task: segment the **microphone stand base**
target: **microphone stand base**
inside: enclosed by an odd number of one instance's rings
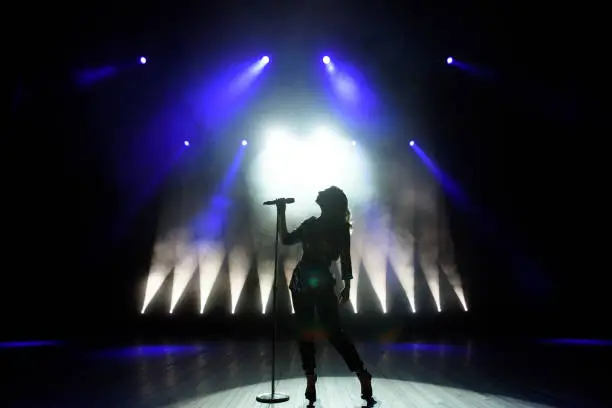
[[[256,397],[256,401],[262,403],[280,403],[289,401],[290,397],[288,395],[281,393],[277,393],[275,392],[274,394],[270,393],[265,393],[261,394]]]

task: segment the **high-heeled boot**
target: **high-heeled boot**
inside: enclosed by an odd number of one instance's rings
[[[371,382],[372,376],[366,369],[357,372],[357,376],[360,382],[361,386],[361,398],[369,403],[374,403],[372,386]]]
[[[316,400],[316,387],[317,375],[313,373],[314,374],[307,374],[306,376],[307,380],[307,384],[305,393],[305,397],[312,405]]]

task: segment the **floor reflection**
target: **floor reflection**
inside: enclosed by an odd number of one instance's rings
[[[268,391],[271,377],[271,347],[268,341],[238,342],[221,341],[177,344],[139,344],[130,346],[97,348],[81,345],[37,342],[3,343],[0,353],[4,370],[12,375],[2,385],[2,406],[22,406],[99,407],[161,408],[170,407],[254,407],[256,394]],[[374,377],[375,392],[387,408],[404,397],[418,407],[450,406],[454,408],[499,406],[510,407],[577,407],[586,408],[606,406],[608,383],[598,374],[600,368],[609,366],[609,347],[600,341],[560,341],[505,344],[426,342],[366,343],[357,346]],[[359,385],[333,348],[325,342],[317,344],[317,359],[319,374],[320,406],[358,406],[361,402],[358,395]],[[280,390],[291,395],[291,407],[303,403],[304,383],[297,345],[293,342],[280,342],[277,346],[276,376]]]

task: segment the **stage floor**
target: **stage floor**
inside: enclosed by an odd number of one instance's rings
[[[270,391],[270,344],[264,341],[254,342],[225,341],[217,342],[151,343],[97,346],[69,343],[0,343],[0,358],[3,375],[0,397],[1,407],[112,407],[123,408],[152,407],[195,408],[199,407],[232,408],[269,406],[255,401],[257,394]],[[610,351],[612,346],[608,343],[566,340],[544,342],[536,341],[499,344],[472,342],[454,343],[357,343],[373,379],[374,392],[382,407],[430,408],[479,408],[554,407],[583,408],[612,406],[609,393]],[[359,382],[348,371],[335,351],[323,340],[318,346],[318,407],[333,408],[360,407]],[[296,344],[282,341],[277,348],[277,391],[289,394],[290,401],[276,405],[280,407],[305,407],[304,384]]]

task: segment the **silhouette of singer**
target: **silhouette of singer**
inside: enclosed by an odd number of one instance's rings
[[[314,327],[316,310],[328,340],[340,354],[350,370],[356,374],[361,384],[361,398],[370,403],[374,402],[372,395],[371,375],[366,369],[354,345],[344,332],[340,326],[338,304],[343,304],[349,301],[352,275],[352,268],[350,250],[350,232],[351,228],[347,197],[343,191],[334,185],[318,193],[316,202],[322,210],[319,218],[312,217],[306,220],[290,234],[287,229],[285,213],[286,205],[283,201],[276,206],[280,223],[280,238],[284,245],[302,244],[303,254],[293,273],[289,287],[291,291],[295,315],[299,330],[299,349],[303,367],[307,380],[305,397],[312,404],[316,401],[315,344],[315,336]],[[330,269],[332,262],[341,259],[341,269],[344,287],[337,298],[334,291],[335,280]]]

